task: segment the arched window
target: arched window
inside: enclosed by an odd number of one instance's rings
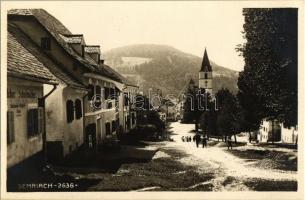
[[[71,100],[67,100],[66,105],[66,110],[67,122],[69,123],[73,121],[74,119],[74,108],[73,101]]]
[[[105,87],[104,90],[105,96],[105,100],[109,98],[110,94],[110,88],[109,87]]]
[[[76,99],[75,102],[75,107],[76,119],[80,119],[82,116],[82,109],[81,100],[80,99]]]
[[[93,99],[94,93],[94,86],[90,84],[89,84],[88,88],[89,87],[88,95],[88,99],[91,100]]]

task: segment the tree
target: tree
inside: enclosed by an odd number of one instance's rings
[[[218,105],[217,120],[216,125],[217,123],[217,129],[219,133],[227,138],[227,136],[231,137],[233,134],[236,142],[236,134],[239,133],[240,128],[239,127],[239,115],[238,102],[236,97],[227,89],[221,89],[216,93],[216,97],[218,101]]]
[[[295,126],[297,123],[297,34],[297,9],[280,9],[276,8],[270,9],[261,8],[259,9],[244,9],[243,14],[245,18],[244,29],[244,36],[246,43],[236,48],[244,58],[245,62],[244,70],[240,75],[238,82],[239,91],[238,98],[243,109],[245,118],[243,126],[244,129],[250,131],[257,128],[258,121],[264,118],[271,120],[278,120],[289,126]]]
[[[263,105],[261,101],[257,95],[258,94],[254,92],[252,92],[257,90],[256,86],[254,83],[253,79],[251,79],[251,73],[245,70],[244,72],[241,72],[239,77],[238,82],[239,91],[237,95],[239,106],[239,127],[241,132],[248,132],[249,134],[249,142],[251,142],[251,132],[259,129],[261,120],[263,115],[262,112],[263,108],[262,104]]]
[[[217,113],[215,109],[214,99],[213,101],[211,97],[208,92],[207,95],[206,93],[207,97],[203,100],[207,101],[206,103],[207,109],[206,109],[201,113],[200,120],[200,126],[203,130],[207,138],[208,138],[211,136],[216,136],[218,135],[217,128],[217,123],[216,125],[217,119]],[[205,103],[204,101],[203,103]]]

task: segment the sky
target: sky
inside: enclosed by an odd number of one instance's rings
[[[237,45],[245,42],[242,33],[244,20],[242,14],[242,7],[239,2],[230,1],[226,2],[215,1],[217,2],[193,1],[189,2],[173,1],[158,2],[148,1],[141,2],[137,1],[119,2],[99,1],[83,2],[79,1],[73,2],[66,1],[66,2],[57,1],[53,2],[39,2],[35,1],[29,2],[17,1],[19,2],[6,2],[10,8],[43,8],[59,20],[74,34],[84,34],[86,44],[91,45],[100,45],[102,52],[118,47],[134,44],[162,44],[172,46],[182,51],[202,57],[206,46],[210,59],[219,65],[239,71],[243,69],[244,63],[243,58],[239,56],[235,49]]]

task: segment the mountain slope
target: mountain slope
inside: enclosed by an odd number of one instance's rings
[[[109,65],[130,79],[136,82],[140,85],[140,89],[147,93],[149,88],[155,90],[159,89],[163,91],[163,93],[170,94],[178,96],[188,83],[191,76],[198,84],[198,72],[201,66],[202,58],[181,51],[169,46],[164,45],[144,44],[140,44],[138,45],[131,45],[113,49],[104,53],[105,63]],[[213,70],[213,90],[216,91],[223,87],[227,88],[234,92],[237,92],[237,82],[238,72],[219,66],[210,60]]]

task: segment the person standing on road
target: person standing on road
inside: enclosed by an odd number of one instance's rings
[[[227,142],[228,151],[231,147],[231,150],[233,148],[232,143],[231,137],[228,137]]]
[[[202,145],[203,149],[205,147],[207,147],[207,138],[205,137],[203,137],[202,141]]]
[[[200,138],[201,138],[199,134],[198,133],[195,135],[195,139],[197,148],[198,148],[200,142]]]

